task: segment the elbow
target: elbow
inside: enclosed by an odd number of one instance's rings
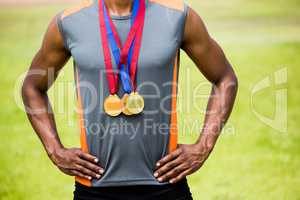
[[[229,71],[228,69],[223,75],[222,78],[218,81],[216,85],[220,87],[221,88],[225,89],[227,92],[228,90],[234,93],[236,93],[238,89],[238,78],[236,74],[235,73],[231,67]]]
[[[31,84],[29,84],[26,80],[26,78],[22,86],[21,90],[21,94],[26,113],[28,113],[28,112],[30,105],[30,100],[32,97],[32,92],[33,90]]]
[[[235,91],[239,90],[238,89],[238,78],[234,71],[232,69],[231,72],[229,76],[230,84],[231,85],[234,87]]]
[[[238,78],[234,71],[233,70],[229,70],[231,71],[228,76],[229,81],[228,86],[229,91],[234,97],[234,99],[236,95],[238,90]]]
[[[23,100],[23,104],[24,102],[26,105],[26,101],[31,95],[33,90],[33,86],[30,84],[25,80],[22,86],[21,91],[21,95]]]
[[[37,88],[39,87],[36,87],[36,85],[29,81],[25,79],[25,80],[22,86],[21,90],[21,94],[23,101],[24,104],[26,105],[29,100],[30,102],[30,99],[34,98],[38,95],[42,95],[43,93],[42,91]]]

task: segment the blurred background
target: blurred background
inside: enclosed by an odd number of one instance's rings
[[[239,90],[235,107],[231,117],[210,157],[202,168],[188,179],[195,200],[300,200],[300,136],[299,132],[300,74],[300,0],[294,0],[190,0],[186,2],[199,13],[205,22],[211,35],[219,42],[236,71],[239,79]],[[0,0],[0,114],[0,200],[9,200],[72,199],[74,179],[60,173],[48,158],[40,142],[28,122],[23,110],[19,94],[20,85],[24,74],[29,66],[32,58],[40,46],[43,35],[52,16],[76,2],[69,0],[60,1],[46,0]],[[178,109],[179,113],[180,143],[193,143],[197,137],[203,120],[203,112],[196,111],[195,106],[204,111],[210,86],[183,52],[181,58],[179,101]],[[77,126],[74,100],[73,75],[71,62],[69,62],[50,91],[50,95],[53,103],[59,132],[64,145],[68,147],[79,146],[79,132]],[[191,100],[196,98],[189,89],[197,87],[197,105]]]

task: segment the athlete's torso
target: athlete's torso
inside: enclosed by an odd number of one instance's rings
[[[103,177],[90,181],[77,179],[80,183],[90,186],[112,186],[135,185],[160,185],[153,175],[156,162],[177,146],[176,108],[176,100],[177,90],[176,86],[178,73],[178,54],[182,39],[187,8],[181,0],[155,0],[147,2],[147,6],[142,43],[138,64],[137,79],[137,90],[145,98],[145,105],[144,112],[136,116],[129,116],[121,115],[117,117],[111,117],[103,112],[103,101],[109,94],[107,79],[105,73],[104,60],[98,18],[98,2],[94,1],[86,1],[80,6],[65,11],[58,17],[58,25],[64,39],[65,46],[70,52],[74,60],[75,79],[77,88],[78,106],[84,111],[80,114],[81,136],[82,149],[98,157],[101,165],[105,170]],[[130,16],[119,17],[111,16],[121,39],[123,44],[130,29]],[[124,94],[120,85],[119,96]]]

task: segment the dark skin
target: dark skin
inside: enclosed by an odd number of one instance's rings
[[[219,45],[210,37],[202,20],[198,14],[194,10],[190,8],[187,17],[185,26],[184,39],[181,47],[193,61],[198,68],[202,73],[213,85],[207,107],[203,128],[199,138],[195,144],[179,144],[176,150],[163,158],[157,162],[154,175],[159,182],[166,182],[175,183],[181,180],[185,177],[199,170],[209,156],[213,149],[220,133],[231,112],[235,100],[237,89],[237,79],[232,68]]]
[[[171,183],[175,183],[181,180],[185,177],[199,170],[213,149],[223,126],[230,114],[234,103],[237,89],[237,79],[232,68],[218,44],[210,37],[200,17],[190,8],[188,14],[186,21],[182,48],[194,62],[195,64],[202,73],[213,85],[206,112],[204,126],[198,139],[195,144],[179,144],[176,150],[163,158],[157,162],[157,168],[154,174],[158,181],[163,182],[168,181]],[[58,168],[64,173],[71,176],[77,176],[88,179],[97,178],[98,180],[105,171],[98,163],[98,159],[94,156],[87,153],[78,148],[65,148],[59,138],[54,117],[48,97],[47,92],[55,80],[60,71],[69,59],[71,55],[64,47],[62,37],[58,29],[55,17],[50,24],[46,33],[41,47],[33,60],[28,74],[25,79],[22,90],[23,101],[27,111],[28,117],[35,131],[41,140],[49,157]],[[121,15],[127,15],[131,8],[131,0],[108,0],[107,4],[111,13]],[[40,70],[42,73],[34,74],[35,70]],[[54,76],[50,75],[52,71]]]
[[[62,144],[59,138],[54,117],[48,97],[47,92],[48,90],[54,82],[59,72],[69,59],[71,54],[64,48],[63,41],[56,22],[56,18],[51,22],[45,35],[42,45],[33,60],[27,76],[25,79],[22,90],[23,101],[26,108],[28,117],[35,131],[40,138],[44,146],[49,157],[58,168],[65,174],[73,176],[77,176],[88,179],[96,178],[100,178],[104,170],[98,164],[98,158],[87,153],[78,148],[65,148]],[[35,70],[40,70],[42,74],[34,74]],[[54,74],[54,79],[50,74],[52,71]],[[39,110],[42,112],[33,112]]]

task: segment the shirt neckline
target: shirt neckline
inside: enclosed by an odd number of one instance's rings
[[[121,16],[117,15],[110,15],[111,19],[116,20],[127,20],[131,19],[132,14],[130,14],[128,15]]]
[[[110,15],[111,19],[114,20],[127,20],[131,19],[132,13],[130,13],[130,14],[122,16],[118,15]],[[94,0],[95,5],[96,3],[97,12],[99,12],[98,0]]]

